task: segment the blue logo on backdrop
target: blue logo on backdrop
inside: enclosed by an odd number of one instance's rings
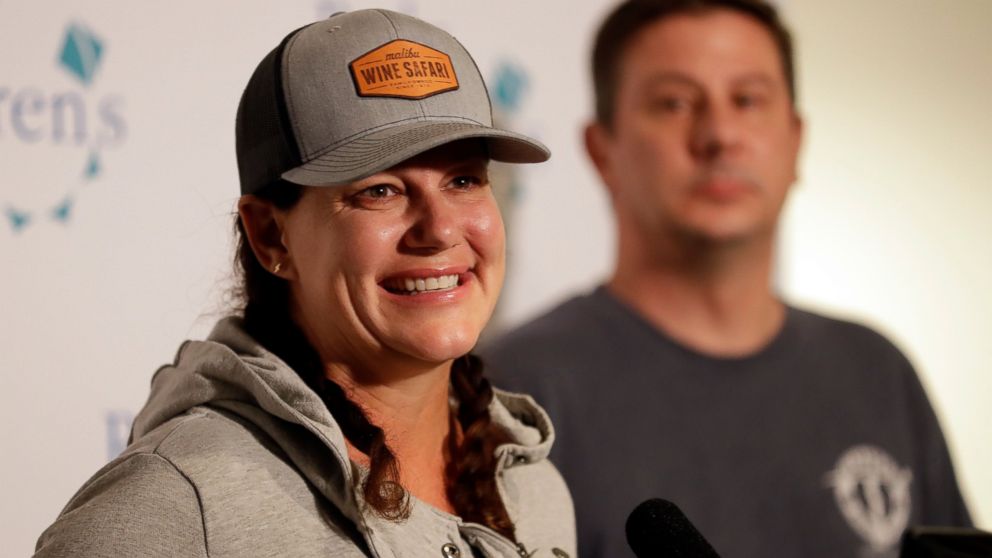
[[[493,101],[497,108],[511,114],[516,112],[520,108],[521,102],[526,92],[528,83],[527,76],[523,68],[515,64],[503,61],[499,66],[491,83]]]
[[[526,69],[520,65],[508,60],[499,62],[491,77],[487,79],[493,110],[495,124],[513,129],[520,128],[519,116],[529,89],[529,79]],[[512,218],[511,213],[519,202],[523,191],[517,171],[511,167],[506,169],[507,175],[503,189],[507,192],[497,198],[508,222]]]
[[[80,192],[89,184],[99,179],[104,169],[104,152],[122,145],[128,130],[123,112],[124,101],[120,95],[94,92],[94,83],[98,81],[105,54],[105,41],[80,23],[71,23],[66,28],[56,54],[56,67],[72,79],[69,88],[40,87],[35,85],[0,83],[0,143],[8,144],[4,149],[8,154],[6,185],[16,182],[9,177],[11,167],[26,173],[28,182],[19,180],[4,193],[3,213],[11,230],[16,233],[46,221],[65,224],[70,221]]]
[[[78,25],[71,24],[66,31],[60,59],[61,64],[71,73],[78,77],[83,84],[89,86],[100,62],[103,48],[102,41],[87,30]]]
[[[130,430],[135,417],[130,411],[122,410],[107,411],[105,415],[107,460],[112,460],[122,453],[127,445],[127,440],[130,434]]]

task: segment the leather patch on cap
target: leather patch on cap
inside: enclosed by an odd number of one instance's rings
[[[358,94],[365,97],[395,97],[411,99],[420,99],[459,88],[459,83],[449,56],[442,52],[427,46],[407,40],[397,39],[376,48],[351,62],[349,66]]]

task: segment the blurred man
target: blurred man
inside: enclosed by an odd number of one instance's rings
[[[663,497],[676,502],[725,557],[820,557],[895,556],[902,531],[911,524],[969,524],[969,520],[938,423],[909,361],[882,336],[864,327],[802,311],[783,302],[770,287],[776,231],[784,200],[794,182],[803,126],[796,105],[791,39],[772,7],[758,0],[632,0],[618,7],[601,26],[592,55],[597,119],[586,128],[586,148],[610,194],[618,228],[618,260],[611,280],[593,292],[573,299],[498,341],[485,354],[501,387],[532,393],[551,413],[557,434],[554,457],[574,492],[581,557],[629,556],[622,526],[629,512],[646,498]]]

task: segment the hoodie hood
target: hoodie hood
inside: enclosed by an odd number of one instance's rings
[[[170,420],[198,407],[209,407],[233,413],[257,426],[271,436],[305,477],[357,525],[366,524],[360,512],[360,491],[356,491],[354,479],[363,473],[348,458],[343,433],[319,396],[281,359],[264,348],[245,332],[241,318],[231,317],[219,321],[206,341],[187,341],[180,348],[174,363],[160,368],[154,375],[148,400],[135,419],[129,442],[138,439]],[[497,391],[489,408],[493,421],[505,428],[513,441],[496,449],[500,467],[516,462],[542,460],[548,455],[554,436],[548,416],[529,397]]]

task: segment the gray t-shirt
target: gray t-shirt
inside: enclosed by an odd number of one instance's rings
[[[551,456],[567,480],[576,506],[580,556],[587,558],[632,556],[624,535],[624,524],[633,507],[650,497],[663,497],[676,503],[724,558],[773,556],[815,558],[896,556],[901,531],[910,524],[970,525],[940,428],[912,366],[890,342],[869,328],[790,308],[782,330],[767,347],[747,358],[719,359],[700,354],[671,340],[602,288],[588,295],[575,298],[491,344],[482,351],[496,386],[532,394],[551,416],[557,438]]]

